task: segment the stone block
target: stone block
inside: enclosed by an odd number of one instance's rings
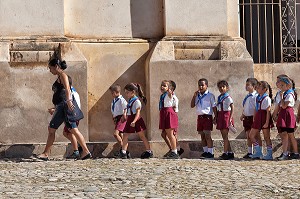
[[[165,36],[177,36],[200,35],[228,35],[228,26],[227,1],[221,0],[209,0],[211,1],[203,0],[164,0],[165,18]]]
[[[2,0],[0,3],[0,33],[1,37],[7,37],[30,36],[35,35],[60,36],[64,35],[64,0],[39,1],[41,0]]]
[[[121,38],[125,37],[130,38],[161,38],[163,35],[163,4],[161,0],[112,0],[108,1],[104,0],[91,0],[88,2],[81,0],[65,0],[65,34],[70,37],[83,38],[107,38],[116,37]],[[94,27],[90,27],[92,23]]]

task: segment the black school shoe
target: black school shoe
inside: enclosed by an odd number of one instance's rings
[[[289,159],[299,159],[299,154],[291,153],[290,154]]]
[[[141,159],[148,159],[153,157],[153,152],[152,151],[150,152],[146,151],[141,154]]]
[[[213,154],[209,152],[207,152],[207,154],[205,158],[206,159],[214,159],[214,154]]]
[[[179,154],[171,151],[168,155],[168,156],[164,158],[168,159],[179,159],[180,158]]]
[[[220,156],[219,157],[220,159],[225,160],[229,160],[229,157],[227,153],[224,153]]]
[[[252,153],[247,153],[247,154],[243,156],[243,159],[252,159]]]
[[[208,154],[208,152],[203,152],[200,157],[202,159],[206,158],[206,157]]]
[[[181,147],[178,151],[178,155],[180,156],[184,153],[184,149],[182,148]]]
[[[227,160],[231,160],[234,159],[234,153],[228,153],[228,157],[229,159]]]
[[[166,158],[169,154],[170,152],[171,154],[171,150],[169,150],[166,154],[165,153],[163,157]]]
[[[92,157],[91,153],[88,153],[88,154],[81,158],[81,160],[85,160],[93,158]]]

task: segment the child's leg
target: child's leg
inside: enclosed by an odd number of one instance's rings
[[[288,155],[287,148],[288,150],[288,143],[289,139],[288,135],[286,131],[282,132],[279,134],[282,142],[282,147],[283,153],[284,155]]]
[[[146,149],[147,150],[151,150],[150,147],[150,145],[145,135],[144,131],[140,131],[139,133],[138,131],[138,134],[140,138],[143,142]],[[123,141],[124,143],[124,140]]]
[[[270,130],[269,128],[267,129],[263,129],[263,133],[266,144],[266,148],[267,154],[262,158],[266,160],[271,160],[273,159],[272,152],[272,143],[270,137]]]
[[[254,129],[252,128],[249,133],[249,138],[252,143],[254,146],[259,145],[259,140],[257,140],[258,134],[259,134],[259,130],[258,129]]]
[[[208,152],[208,148],[205,134],[203,131],[198,131],[199,135],[200,133],[201,139],[201,143],[203,150],[203,152]]]
[[[119,130],[115,130],[114,134],[113,134],[118,143],[121,147],[123,146],[123,142],[122,139],[123,135],[121,134]]]
[[[211,131],[204,131],[205,139],[205,140],[207,144],[208,152],[212,154],[214,154],[213,147],[213,141],[211,137]]]
[[[250,130],[252,129],[246,131],[247,140],[248,152],[249,153],[251,153],[252,155],[253,151],[252,144],[250,137]]]
[[[69,132],[63,131],[63,135],[71,142],[72,147],[74,151],[78,150],[78,145],[76,137],[71,133]]]
[[[162,137],[169,148],[171,151],[171,146],[170,142],[168,138],[165,130],[163,130],[161,134],[161,138]]]
[[[227,129],[222,129],[221,131],[220,129],[224,143],[224,153],[226,153],[230,151],[231,151],[230,142],[229,144],[228,134],[229,130]]]
[[[288,136],[293,150],[293,154],[294,153],[298,154],[298,148],[297,141],[294,135],[294,133],[288,133]]]
[[[128,146],[128,141],[129,133],[123,133],[123,139],[122,144],[123,142],[122,147],[122,151],[125,151],[126,153]]]
[[[250,131],[249,136],[250,139],[253,144],[254,152],[252,156],[253,159],[261,158],[262,156],[262,147],[261,147],[262,145],[260,136],[259,131],[260,130],[256,129],[252,128]]]
[[[174,135],[174,129],[166,129],[166,133],[168,138],[170,142],[171,149],[172,151],[177,153],[176,143],[176,139]]]

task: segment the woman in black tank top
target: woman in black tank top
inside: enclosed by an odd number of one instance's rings
[[[53,114],[52,120],[50,122],[48,129],[49,132],[47,141],[46,146],[43,153],[38,156],[38,158],[44,160],[48,160],[49,153],[55,139],[55,133],[59,126],[64,122],[67,127],[68,127],[70,132],[74,135],[81,146],[83,150],[80,159],[85,160],[83,159],[88,159],[92,157],[86,145],[85,139],[79,131],[76,122],[69,122],[66,118],[65,112],[64,110],[66,105],[70,110],[74,110],[74,106],[72,102],[71,87],[72,79],[63,71],[67,68],[66,61],[61,61],[57,59],[54,59],[49,62],[49,67],[51,74],[59,76],[52,86],[53,94],[52,102],[55,106],[55,110]],[[50,108],[49,111],[50,113]]]

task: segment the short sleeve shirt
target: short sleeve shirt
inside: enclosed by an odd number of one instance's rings
[[[229,96],[223,100],[223,111],[231,111],[231,107],[230,106],[233,102],[233,98],[232,100],[231,96]],[[217,106],[217,110],[220,111],[221,111],[221,104],[218,104]]]
[[[265,110],[269,107],[271,106],[271,98],[268,96],[264,98],[261,105],[261,110]]]
[[[122,96],[121,94],[119,97],[118,95],[118,99],[120,99],[115,103],[114,110],[112,110],[113,105],[113,101],[111,104],[111,110],[113,117],[115,117],[119,115],[122,115],[124,110],[125,110],[127,106],[127,102]],[[113,99],[113,100],[117,100],[115,99],[117,98]]]
[[[202,96],[200,92],[200,99],[203,95],[206,95],[201,99],[201,103],[200,104],[200,100],[197,95],[195,101],[196,111],[197,115],[212,115],[213,113],[213,107],[217,106],[216,105],[215,98],[215,96],[207,90]]]
[[[253,116],[255,114],[256,102],[257,92],[253,92],[252,94],[251,92],[252,96],[248,97],[243,108],[244,114],[246,116]]]
[[[136,111],[139,107],[141,110],[142,106],[141,102],[138,98],[134,103],[133,101],[133,104],[131,108],[133,115],[134,114],[136,114]],[[127,110],[127,115],[131,115],[131,113],[130,108],[128,109]]]
[[[295,103],[295,99],[293,94],[292,93],[288,93],[290,94],[287,94],[284,100],[285,102],[289,102],[288,106],[290,107],[294,107]]]

